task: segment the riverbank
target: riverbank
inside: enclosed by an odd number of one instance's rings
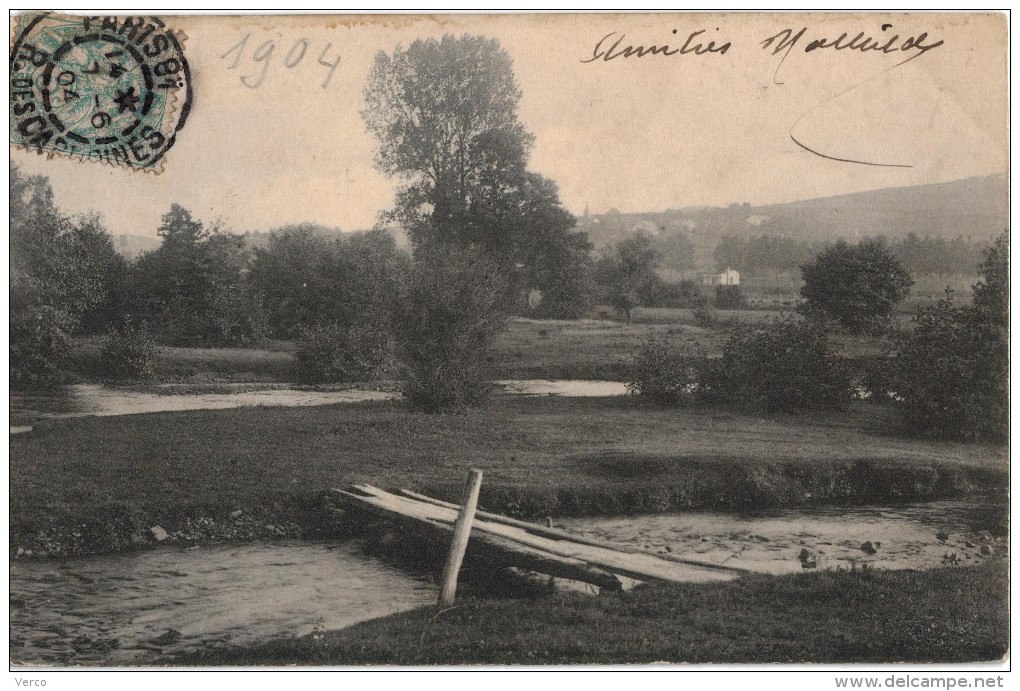
[[[431,606],[333,631],[259,645],[216,650],[176,657],[171,664],[195,666],[234,665],[494,665],[704,663],[846,663],[917,662],[958,663],[1001,660],[1009,647],[1008,562],[996,560],[978,567],[955,567],[919,572],[854,571],[806,573],[788,576],[746,576],[732,582],[708,584],[656,584],[595,597],[574,592],[559,592],[508,599],[461,598],[454,608],[440,612]]]
[[[523,518],[673,512],[692,509],[745,510],[824,504],[862,505],[883,502],[924,501],[1007,487],[1008,451],[1002,446],[921,441],[893,436],[890,410],[860,402],[844,412],[761,417],[716,409],[662,410],[647,408],[629,397],[580,399],[499,396],[485,408],[438,416],[415,413],[394,402],[309,407],[210,410],[44,421],[30,434],[11,436],[11,556],[103,554],[154,545],[335,536],[340,528],[324,509],[330,488],[363,482],[389,489],[407,488],[456,502],[468,467],[482,467],[486,473],[480,503],[489,510]]]

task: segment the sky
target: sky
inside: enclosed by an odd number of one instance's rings
[[[357,17],[166,17],[166,22],[185,33],[184,50],[193,73],[193,109],[159,175],[12,149],[11,159],[28,173],[49,175],[59,207],[72,214],[99,210],[112,234],[154,235],[161,215],[176,202],[239,233],[306,221],[349,230],[372,228],[379,212],[392,207],[395,183],[373,167],[376,142],[366,131],[360,114],[367,75],[375,55],[424,37],[466,33],[496,37],[511,56],[521,91],[520,120],[537,137],[530,167],[558,183],[562,202],[571,212],[646,211],[737,202],[768,204],[889,187],[917,185],[1008,172],[1006,18],[1000,14],[856,15],[738,14],[725,14]],[[845,45],[860,32],[903,50],[892,52],[807,47],[820,40],[830,44],[846,31]],[[632,46],[680,48],[697,31],[687,48],[714,40],[716,51],[605,58]],[[776,52],[784,29],[804,32],[791,49]]]

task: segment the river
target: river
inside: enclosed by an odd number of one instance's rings
[[[331,545],[308,542],[290,542],[185,548],[165,547],[132,553],[79,559],[12,561],[10,569],[10,659],[20,665],[148,665],[175,653],[255,643],[346,626],[435,602],[436,587],[361,552],[354,543]]]
[[[362,552],[354,541],[337,545],[294,541],[290,542],[192,547],[165,547],[117,555],[61,560],[13,560],[10,565],[11,609],[11,660],[21,665],[148,665],[174,654],[231,645],[248,645],[348,626],[358,622],[434,603],[436,587]],[[881,507],[796,509],[754,516],[701,512],[609,518],[566,518],[555,520],[556,527],[622,544],[775,574],[817,569],[911,569],[956,568],[994,558],[1007,558],[1007,506],[1004,496]]]
[[[11,434],[29,432],[34,424],[42,420],[94,416],[113,416],[142,413],[263,406],[309,406],[391,400],[399,396],[396,392],[364,389],[321,390],[304,387],[286,387],[228,392],[192,393],[175,393],[172,386],[143,389],[92,384],[78,384],[58,387],[41,392],[12,392],[10,398]],[[509,395],[555,395],[569,397],[614,396],[626,394],[626,384],[618,382],[575,380],[510,380],[493,382],[498,389]]]

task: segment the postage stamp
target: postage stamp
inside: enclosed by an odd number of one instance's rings
[[[182,49],[183,34],[177,34],[156,17],[130,17],[64,16],[45,13],[27,13],[17,18],[11,55],[10,144],[50,155],[67,156],[132,168],[160,172],[165,154],[172,147],[190,112],[192,91],[189,66]]]

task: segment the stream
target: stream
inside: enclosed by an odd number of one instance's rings
[[[435,603],[436,587],[361,551],[355,541],[338,544],[295,541],[275,543],[170,547],[92,558],[15,560],[10,563],[11,660],[18,665],[150,665],[176,653],[233,645],[247,645],[349,626],[362,621]],[[793,573],[809,569],[912,569],[957,568],[1007,556],[1007,501],[1000,496],[883,507],[795,509],[752,516],[701,512],[608,518],[563,518],[554,521],[557,527],[611,542],[774,574]]]
[[[74,384],[39,392],[12,391],[10,397],[10,434],[30,432],[32,425],[42,420],[96,416],[109,416],[172,411],[220,409],[257,406],[309,406],[391,400],[399,396],[396,392],[360,389],[320,390],[301,388],[274,388],[250,391],[203,393],[172,393],[172,389],[158,390],[142,390],[98,384]],[[508,395],[555,395],[569,397],[613,396],[626,394],[626,384],[619,382],[576,380],[510,380],[493,382],[499,390]]]
[[[175,653],[257,643],[276,638],[301,636],[320,630],[335,629],[435,602],[437,588],[359,550],[355,542],[330,545],[310,541],[182,548],[166,547],[126,554],[62,560],[11,561],[10,570],[10,659],[21,665],[149,665]]]

